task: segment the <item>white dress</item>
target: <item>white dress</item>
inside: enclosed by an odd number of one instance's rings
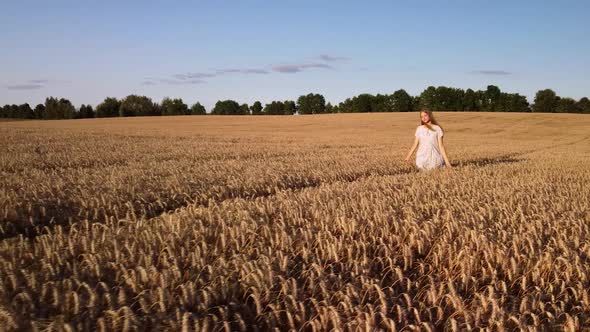
[[[416,159],[416,166],[421,170],[429,170],[442,167],[444,166],[444,159],[439,149],[438,138],[443,136],[443,131],[438,125],[430,125],[435,130],[430,130],[421,124],[416,130],[415,135],[419,140],[419,144]]]

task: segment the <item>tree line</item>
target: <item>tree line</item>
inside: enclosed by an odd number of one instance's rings
[[[205,107],[198,102],[189,107],[181,98],[165,98],[159,103],[154,102],[148,96],[130,95],[120,100],[109,96],[95,108],[82,104],[77,110],[68,99],[63,98],[47,97],[44,104],[39,104],[32,109],[28,103],[20,105],[5,105],[0,108],[0,118],[47,119],[67,119],[144,116],[179,115],[282,115],[338,113],[397,112],[411,112],[426,107],[433,111],[484,112],[532,112],[555,113],[583,113],[590,114],[590,101],[586,96],[577,101],[571,98],[558,96],[552,89],[539,90],[535,96],[534,102],[531,106],[525,97],[516,93],[502,92],[497,86],[489,85],[486,90],[461,89],[442,86],[437,87],[429,86],[418,96],[412,96],[402,89],[396,91],[391,94],[362,94],[345,100],[336,105],[326,102],[323,95],[312,93],[300,96],[297,100],[273,101],[263,106],[259,100],[250,105],[245,103],[241,104],[233,100],[223,100],[217,101],[211,112],[207,113]]]

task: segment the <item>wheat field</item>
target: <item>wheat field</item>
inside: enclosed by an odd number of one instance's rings
[[[333,114],[307,116],[211,116],[0,122],[0,299],[0,330],[196,331],[366,331],[553,330],[576,331],[590,328],[590,116],[570,114],[435,113],[445,132],[445,146],[454,169],[420,173],[403,162],[419,120],[417,113]]]

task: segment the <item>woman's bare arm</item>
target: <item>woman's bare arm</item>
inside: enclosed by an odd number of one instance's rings
[[[419,143],[419,139],[416,137],[414,141],[413,145],[404,161],[407,163],[410,163],[410,159],[412,156]]]
[[[449,162],[443,142],[443,137],[439,137],[438,140],[439,148],[444,159],[445,163],[446,166],[450,168],[452,167],[451,163]]]

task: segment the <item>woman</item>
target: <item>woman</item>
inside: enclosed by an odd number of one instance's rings
[[[417,127],[415,134],[415,138],[413,146],[405,159],[405,163],[410,163],[410,159],[417,147],[418,147],[416,158],[416,166],[421,170],[429,170],[443,167],[445,165],[450,168],[452,167],[447,157],[443,142],[443,133],[442,129],[434,118],[431,111],[423,108],[420,113],[421,125]]]

